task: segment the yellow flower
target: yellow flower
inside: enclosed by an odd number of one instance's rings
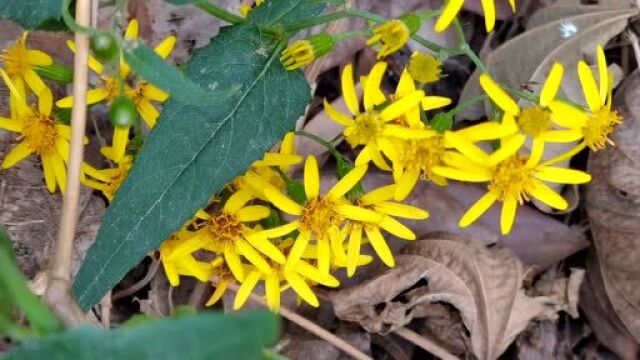
[[[241,5],[240,11],[241,15],[246,18],[248,16],[252,9],[252,6],[250,5],[243,5],[242,7]],[[255,6],[259,6],[263,4],[266,1],[264,0],[256,0],[255,2]]]
[[[160,248],[160,258],[167,277],[171,285],[175,287],[179,285],[181,275],[194,277],[201,281],[208,281],[210,277],[214,274],[214,267],[209,263],[196,260],[193,253],[201,249],[203,245],[199,238],[193,236],[193,234],[183,228],[179,231],[171,235],[171,237],[162,244]]]
[[[548,162],[557,162],[571,157],[587,147],[594,151],[602,150],[607,143],[614,145],[609,137],[613,132],[616,125],[622,123],[622,118],[616,110],[611,110],[613,81],[611,72],[607,70],[607,66],[604,52],[602,46],[598,45],[596,50],[599,76],[599,87],[589,67],[583,60],[578,63],[578,74],[585,98],[590,112],[586,112],[561,101],[552,101],[549,105],[553,113],[558,114],[563,120],[562,125],[574,130],[581,132],[584,139],[578,146],[554,159]]]
[[[233,275],[230,269],[222,257],[218,257],[212,262],[213,270],[213,274],[212,276],[216,277],[215,290],[214,292],[205,305],[207,306],[211,306],[217,303],[224,295],[230,284],[233,284],[238,282]]]
[[[335,287],[339,286],[339,280],[327,273],[323,273],[315,267],[303,260],[298,260],[295,265],[291,270],[285,271],[285,266],[278,263],[272,263],[272,271],[269,273],[264,273],[260,268],[254,268],[250,270],[239,289],[234,302],[234,309],[241,308],[259,281],[264,280],[265,294],[268,306],[273,311],[278,311],[280,307],[280,293],[290,287],[294,290],[297,295],[310,305],[315,307],[319,307],[319,302],[308,283],[315,283],[330,287]],[[283,253],[291,252],[294,245],[294,241],[283,241],[278,247]]]
[[[373,36],[367,40],[367,45],[372,45],[376,44],[380,45],[377,57],[379,59],[383,58],[399,50],[407,43],[410,38],[420,27],[420,18],[413,14],[408,14],[398,19],[389,20],[378,26],[372,30]]]
[[[17,87],[24,88],[25,83],[32,91],[36,95],[40,93],[46,86],[44,82],[34,70],[34,66],[45,66],[53,64],[53,58],[41,50],[31,50],[26,47],[28,32],[24,32],[21,38],[12,45],[3,50],[0,59],[4,63],[4,68],[9,77]]]
[[[432,173],[431,168],[442,164],[443,158],[447,152],[443,135],[429,128],[421,119],[420,105],[407,111],[405,115],[399,119],[409,128],[405,130],[424,132],[426,136],[420,139],[394,139],[392,148],[388,148],[386,154],[392,162],[394,179],[398,185],[396,189],[395,200],[403,200],[414,188],[421,175],[424,179],[428,179],[440,185],[446,185],[446,179]],[[415,81],[406,69],[401,76],[394,98],[401,99],[416,90]],[[433,110],[449,105],[452,101],[446,97],[434,96],[424,96],[421,102],[423,110]]]
[[[464,3],[464,0],[451,0],[447,1],[441,14],[436,23],[435,28],[436,32],[441,32],[448,28],[460,11]],[[495,4],[495,0],[482,0],[481,3],[485,18],[485,25],[487,32],[491,32],[495,25],[496,15]],[[509,0],[510,7],[514,13],[515,11],[515,0]]]
[[[206,221],[203,225],[198,226],[198,230],[194,231],[194,237],[199,238],[199,242],[206,244],[206,249],[223,255],[226,263],[238,281],[242,281],[245,275],[240,255],[244,257],[252,264],[265,273],[270,273],[272,268],[262,255],[265,255],[275,262],[285,264],[285,256],[268,240],[250,236],[255,231],[246,224],[268,218],[271,209],[260,205],[247,205],[248,202],[254,199],[251,192],[242,190],[233,194],[218,213],[211,215],[203,211],[198,212],[197,217]]]
[[[254,197],[264,200],[266,200],[263,194],[263,188],[257,184],[247,180],[247,174],[257,175],[262,178],[267,182],[275,186],[280,189],[284,189],[285,183],[281,176],[271,167],[278,167],[282,172],[287,173],[291,166],[298,164],[303,161],[300,155],[295,154],[295,134],[289,131],[285,136],[280,145],[279,152],[266,152],[262,160],[258,160],[253,163],[248,171],[243,175],[237,177],[233,182],[235,188],[239,190],[248,190],[252,192]]]
[[[117,163],[117,168],[109,168],[99,170],[86,163],[83,163],[81,181],[84,185],[96,190],[101,191],[106,198],[110,201],[112,201],[116,193],[126,178],[133,164],[133,156],[125,155]],[[87,174],[89,178],[86,177]]]
[[[71,130],[69,126],[57,123],[51,113],[53,102],[53,96],[51,90],[46,86],[37,94],[39,102],[37,110],[34,106],[29,106],[26,102],[26,93],[23,84],[19,82],[14,84],[4,70],[0,70],[2,76],[12,95],[12,119],[0,117],[0,128],[20,134],[21,142],[11,150],[5,157],[1,165],[3,169],[11,167],[32,154],[39,155],[42,161],[45,180],[48,189],[52,194],[58,186],[64,192],[66,184],[66,162],[68,161]]]
[[[582,184],[590,181],[591,176],[581,171],[563,168],[551,167],[540,163],[545,146],[535,147],[529,157],[517,154],[524,141],[524,136],[517,135],[506,141],[503,141],[502,146],[490,155],[471,143],[458,149],[464,153],[474,154],[473,158],[459,155],[452,161],[450,166],[433,168],[434,172],[446,178],[468,182],[488,182],[487,193],[476,202],[464,215],[461,219],[459,225],[464,228],[472,223],[491,207],[494,202],[499,201],[503,203],[501,215],[501,232],[508,235],[513,225],[518,204],[521,204],[533,197],[555,209],[563,210],[568,207],[567,201],[543,182],[549,182],[563,184]]]
[[[280,60],[287,70],[294,70],[311,63],[316,59],[325,55],[333,49],[335,42],[334,38],[328,34],[322,33],[311,36],[307,39],[304,39],[296,41],[283,51]]]
[[[533,140],[533,147],[542,146],[542,142],[559,143],[567,143],[579,140],[584,136],[581,131],[574,129],[554,129],[554,125],[563,126],[570,119],[566,114],[554,113],[549,109],[549,105],[554,102],[562,80],[563,68],[561,64],[555,62],[543,86],[538,104],[521,109],[514,100],[501,89],[488,74],[481,74],[480,79],[480,84],[496,105],[505,112],[501,123],[492,121],[460,130],[459,134],[472,141],[489,140],[502,138],[518,132],[528,136]]]
[[[386,70],[387,64],[383,62],[378,62],[371,71],[364,84],[364,112],[360,111],[353,75],[353,68],[351,64],[346,66],[342,74],[342,92],[346,104],[353,117],[344,114],[338,111],[329,103],[325,99],[324,106],[327,113],[338,124],[345,126],[344,135],[346,139],[352,147],[364,145],[356,161],[357,166],[372,161],[381,169],[391,170],[381,154],[392,150],[391,137],[406,139],[426,138],[431,134],[427,131],[413,130],[391,122],[403,116],[408,112],[417,109],[419,117],[419,105],[425,96],[424,91],[418,90],[403,94],[402,98],[392,102],[380,112],[376,107],[384,103],[387,99],[380,89],[380,84]]]
[[[436,82],[440,79],[442,62],[437,58],[431,55],[419,51],[415,51],[410,58],[407,69],[412,78],[423,84],[426,84]]]
[[[315,240],[318,247],[318,267],[323,273],[328,274],[330,269],[331,259],[331,241],[340,241],[340,227],[345,219],[375,222],[383,220],[380,215],[372,211],[355,205],[343,197],[350,190],[360,181],[367,171],[367,165],[357,166],[346,175],[324,195],[320,195],[319,169],[315,157],[309,156],[305,162],[304,177],[304,188],[307,200],[305,204],[301,205],[292,200],[275,187],[257,177],[250,179],[262,184],[266,198],[279,209],[295,218],[291,223],[258,232],[252,236],[258,239],[277,238],[298,230],[298,235],[287,259],[284,271],[290,271],[294,269],[310,241]]]
[[[350,278],[358,267],[363,228],[367,238],[380,259],[389,267],[395,266],[393,255],[380,230],[384,230],[399,238],[407,240],[415,240],[416,235],[408,228],[393,217],[417,220],[422,220],[430,216],[428,212],[413,206],[391,201],[396,193],[396,185],[387,185],[374,190],[362,196],[357,202],[358,206],[370,210],[379,215],[382,220],[377,222],[349,220],[349,235],[347,255],[347,273]]]

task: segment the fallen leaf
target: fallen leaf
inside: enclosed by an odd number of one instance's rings
[[[592,271],[599,271],[602,281],[602,285],[610,303],[617,316],[631,334],[640,342],[640,151],[639,141],[640,125],[640,108],[637,101],[640,91],[640,72],[636,71],[629,76],[616,95],[614,103],[624,120],[623,124],[618,127],[612,138],[617,146],[608,146],[605,150],[594,153],[590,156],[588,169],[594,178],[587,188],[586,199],[586,207],[589,219],[598,262],[598,267]]]
[[[437,302],[449,303],[459,311],[462,320],[469,332],[473,352],[480,359],[493,359],[499,356],[532,319],[538,318],[555,319],[560,305],[554,298],[545,296],[533,297],[526,295],[522,286],[524,272],[522,263],[505,247],[498,245],[488,248],[474,240],[460,238],[444,232],[409,244],[396,258],[397,266],[386,270],[369,280],[351,288],[332,293],[330,297],[337,315],[340,319],[357,322],[370,332],[387,333],[406,325],[417,317],[414,309],[418,304]]]

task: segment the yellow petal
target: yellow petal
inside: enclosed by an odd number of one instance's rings
[[[294,291],[306,302],[312,306],[317,307],[319,306],[319,302],[317,298],[311,289],[305,281],[297,274],[293,272],[285,272],[284,276],[286,280],[291,286]]]
[[[345,103],[350,112],[354,115],[359,114],[359,105],[357,93],[355,87],[354,79],[353,74],[353,65],[348,63],[343,70],[341,77],[342,92]]]
[[[572,157],[580,152],[584,149],[585,149],[587,145],[584,141],[579,144],[566,152],[559,155],[540,164],[546,166],[551,165],[567,160],[571,159]]]
[[[535,176],[537,179],[554,183],[565,184],[579,184],[588,183],[591,179],[591,175],[582,171],[571,169],[555,167],[545,166],[541,166],[536,169]]]
[[[38,95],[39,103],[39,112],[44,115],[49,116],[51,112],[53,105],[53,95],[50,89],[45,86]]]
[[[150,128],[154,127],[160,114],[159,111],[148,101],[143,99],[137,102],[136,108],[138,112],[145,122]]]
[[[379,91],[381,83],[387,68],[387,62],[377,62],[371,70],[369,75],[365,84],[364,93],[364,106],[367,111],[372,110],[375,106],[380,104],[380,100],[376,95]]]
[[[479,164],[485,164],[489,160],[489,156],[481,149],[462,136],[457,134],[456,132],[447,131],[445,134],[445,141],[450,145],[454,147],[464,155],[473,161]]]
[[[601,109],[603,104],[600,98],[599,91],[592,73],[590,67],[582,59],[578,65],[578,73],[580,81],[586,101],[589,107],[590,111],[594,113]]]
[[[395,193],[396,185],[394,184],[383,186],[369,192],[362,196],[359,200],[360,204],[364,206],[378,203],[392,199]]]
[[[166,59],[172,51],[176,43],[176,37],[174,36],[169,36],[156,46],[154,50],[158,55],[164,59]]]
[[[336,200],[343,196],[349,191],[363,178],[366,173],[368,169],[368,165],[360,165],[355,167],[348,173],[337,183],[331,189],[326,195],[327,199]]]
[[[286,273],[290,272],[295,269],[296,266],[308,244],[310,239],[310,234],[307,230],[302,230],[299,234],[294,243],[290,251],[286,262],[284,271]]]
[[[461,181],[466,182],[485,182],[491,180],[491,174],[488,172],[481,173],[471,172],[464,170],[453,168],[451,167],[437,166],[432,168],[433,173],[444,177],[449,179]]]
[[[493,193],[489,192],[484,195],[475,203],[471,206],[459,221],[459,226],[464,228],[468,226],[474,222],[488,210],[491,206],[497,199]]]
[[[238,281],[241,282],[245,281],[244,269],[238,254],[232,246],[226,246],[224,250],[224,258],[231,272]]]
[[[555,62],[545,82],[541,92],[540,99],[540,105],[544,107],[548,106],[549,103],[554,100],[560,87],[563,75],[564,70],[562,64]]]
[[[291,215],[302,215],[303,208],[298,204],[283,194],[279,190],[269,187],[264,190],[264,194],[267,199],[275,206],[281,210]]]
[[[426,96],[421,99],[422,110],[427,111],[437,109],[450,105],[452,102],[450,98],[438,96]]]
[[[49,156],[51,160],[51,163],[56,181],[62,193],[64,193],[66,188],[66,170],[65,165],[62,158],[56,152],[52,152]]]
[[[280,264],[285,264],[286,260],[285,256],[282,253],[270,240],[247,237],[247,241],[254,247],[272,260]]]
[[[419,167],[414,167],[404,172],[401,177],[397,180],[397,184],[396,189],[394,196],[394,200],[401,201],[405,199],[413,190],[419,179],[421,171]]]
[[[328,102],[327,102],[325,98],[324,102],[324,106],[325,110],[331,119],[335,121],[337,123],[346,127],[354,124],[354,122],[352,118],[343,114],[337,110]]]
[[[424,91],[419,90],[409,94],[394,102],[384,109],[380,114],[383,121],[387,122],[391,120],[395,119],[403,115],[413,108],[419,105],[423,97],[425,96]]]
[[[279,237],[287,235],[299,228],[300,223],[297,220],[292,222],[272,228],[255,233],[248,236],[249,239],[265,239],[269,238],[270,239]]]
[[[512,156],[517,153],[524,143],[526,138],[524,135],[515,135],[503,142],[500,148],[490,155],[487,165],[491,166],[495,165],[504,160]]]
[[[516,198],[512,196],[507,196],[504,201],[502,207],[500,223],[501,223],[501,231],[503,235],[509,234],[515,221],[515,217],[517,209],[518,203]]]
[[[409,240],[415,240],[416,236],[410,229],[390,216],[384,216],[383,220],[379,224],[380,227],[399,238]]]
[[[583,135],[582,131],[577,129],[571,129],[569,130],[550,130],[543,133],[538,136],[539,139],[543,141],[557,143],[563,143],[574,142],[582,139]]]
[[[21,122],[16,120],[0,116],[0,129],[2,129],[13,132],[20,132],[22,128],[22,126]]]
[[[362,226],[357,223],[352,226],[349,237],[347,255],[347,276],[352,277],[355,273],[357,267],[360,254],[360,250],[362,238]]]
[[[271,274],[272,272],[271,268],[264,258],[247,242],[240,238],[236,238],[234,243],[239,253],[243,255],[247,260],[264,274]]]
[[[296,266],[296,272],[303,277],[325,286],[332,287],[339,287],[339,280],[333,276],[322,272],[303,260],[300,260]]]
[[[553,100],[548,105],[552,113],[551,119],[555,124],[572,129],[580,129],[585,123],[588,118],[587,114],[574,106],[561,101]]]
[[[179,275],[175,266],[175,264],[162,261],[163,267],[165,271],[165,273],[169,282],[172,287],[176,287],[179,286],[180,282]]]
[[[14,147],[5,157],[2,163],[2,168],[4,169],[9,168],[13,166],[33,153],[33,151],[24,140]]]
[[[239,190],[229,197],[225,204],[223,208],[223,212],[230,214],[235,214],[250,201],[255,198],[254,197],[251,192],[247,190]]]
[[[103,72],[103,65],[97,60],[92,56],[90,54],[88,64],[90,69],[94,71],[94,72],[98,74],[102,74]],[[72,52],[76,53],[76,46],[74,42],[70,40],[67,41],[67,45],[71,50]]]
[[[238,221],[245,222],[251,222],[256,221],[267,218],[270,214],[270,210],[268,207],[259,205],[252,205],[250,206],[246,206],[240,209],[235,213],[235,217],[236,217]]]
[[[540,182],[536,182],[533,188],[531,195],[540,201],[549,206],[556,209],[561,210],[565,210],[568,208],[568,204],[566,200],[552,189],[548,186]]]
[[[481,74],[480,77],[480,85],[489,96],[493,102],[505,112],[514,115],[519,115],[520,110],[516,102],[487,74]]]
[[[25,70],[24,74],[24,78],[27,84],[34,94],[39,94],[46,86],[45,84],[38,74],[34,70],[30,69]]]
[[[544,141],[538,138],[534,138],[532,142],[532,146],[530,154],[527,160],[526,166],[530,168],[536,166],[541,160],[544,154]]]
[[[280,307],[280,280],[278,276],[274,274],[265,278],[265,292],[268,306],[271,311],[278,311]]]
[[[518,130],[517,125],[513,122],[507,121],[505,124],[504,119],[502,124],[495,121],[488,121],[459,130],[455,133],[464,137],[470,141],[473,142],[498,139],[515,134]],[[513,116],[505,113],[504,117],[513,119]]]
[[[45,181],[47,188],[50,193],[54,193],[56,189],[55,173],[54,172],[53,165],[49,156],[42,156],[42,162]]]
[[[116,126],[114,129],[113,139],[112,140],[113,156],[112,160],[118,163],[122,160],[125,154],[129,139],[130,127],[122,127]]]
[[[348,219],[356,221],[375,223],[382,221],[383,217],[382,215],[368,209],[353,205],[340,205],[336,207],[337,212]]]
[[[207,306],[211,306],[217,303],[222,297],[226,291],[228,287],[229,283],[229,281],[220,281],[216,286],[214,292],[210,298],[206,303],[205,305]]]
[[[330,270],[331,251],[330,244],[329,240],[326,238],[322,238],[317,241],[318,261],[318,267],[321,273],[325,274],[329,274]]]
[[[389,267],[395,267],[395,262],[392,253],[380,231],[376,228],[365,226],[365,231],[372,247],[381,260]]]
[[[415,91],[416,89],[414,80],[409,73],[409,71],[405,68],[402,73],[399,81],[397,86],[395,94],[396,98],[400,98],[406,95]]]
[[[137,20],[138,19],[132,19],[129,23],[125,31],[124,35],[125,39],[126,39],[130,40],[138,38],[139,34],[139,24]]]
[[[387,201],[375,204],[376,211],[389,215],[408,219],[421,220],[425,219],[429,217],[429,213],[428,212],[417,207],[405,204]]]
[[[432,137],[436,135],[435,131],[424,129],[414,129],[399,125],[391,124],[386,124],[381,135],[386,136],[396,137],[400,139],[408,140],[415,139],[424,139]]]
[[[460,11],[464,3],[464,0],[451,0],[446,3],[442,12],[435,25],[436,32],[441,32],[448,28],[454,19]]]
[[[599,43],[596,49],[598,69],[599,75],[599,93],[601,104],[605,103],[607,98],[609,86],[608,81],[609,76],[608,75],[606,60],[603,48]]]
[[[485,20],[485,26],[487,32],[491,32],[495,26],[496,12],[495,7],[494,0],[481,0],[481,4],[483,9]]]
[[[344,236],[346,236],[346,231],[341,231],[336,227],[331,227],[329,231],[329,236],[332,254],[333,258],[332,262],[335,263],[339,262],[346,263],[346,254],[343,245],[344,240]]]
[[[27,50],[26,53],[28,63],[32,65],[47,66],[53,64],[53,58],[49,55],[42,51],[38,50]]]
[[[244,304],[262,276],[258,270],[254,270],[248,273],[246,279],[242,283],[236,295],[234,302],[234,310],[240,309]]]
[[[148,100],[158,101],[159,102],[163,102],[167,100],[169,96],[170,95],[155,86],[151,84],[147,83],[144,84],[143,93],[144,97]]]
[[[311,154],[306,160],[305,164],[304,173],[304,183],[305,193],[308,199],[311,200],[318,198],[320,188],[319,171],[317,162],[316,158]]]
[[[13,97],[17,98],[20,104],[24,104],[25,100],[25,97],[23,89],[16,84],[14,83],[3,69],[0,69],[0,74],[2,77],[12,96]]]

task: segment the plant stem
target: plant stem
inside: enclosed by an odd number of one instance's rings
[[[74,60],[74,76],[73,91],[74,101],[72,110],[70,152],[65,196],[63,197],[62,212],[56,251],[51,272],[51,280],[45,292],[45,298],[56,314],[66,326],[76,326],[86,321],[85,315],[75,301],[71,293],[71,265],[75,230],[78,222],[79,210],[80,182],[80,175],[83,158],[83,142],[85,134],[86,113],[87,111],[86,102],[88,71],[89,45],[89,37],[86,32],[78,31],[74,34],[77,49]],[[90,24],[91,10],[90,0],[76,0],[76,12],[77,22],[82,29]]]
[[[197,7],[211,15],[219,19],[232,24],[236,24],[243,23],[245,20],[241,17],[237,15],[233,14],[222,8],[212,3],[207,0],[200,0],[196,2]]]
[[[456,107],[446,113],[451,116],[452,116],[464,110],[473,104],[482,101],[489,99],[488,95],[484,94],[480,95],[477,95],[457,104]]]
[[[460,23],[457,17],[454,21],[454,26],[458,35],[460,43],[459,50],[469,58],[476,66],[482,73],[489,73],[486,67],[481,60],[477,55],[471,48],[467,42],[464,32]]]
[[[302,130],[298,131],[296,131],[295,134],[301,136],[306,137],[316,142],[321,145],[322,145],[338,160],[342,160],[346,161],[342,155],[335,149],[331,142],[329,142],[325,140],[314,134],[312,134]]]

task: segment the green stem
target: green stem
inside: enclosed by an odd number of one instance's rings
[[[197,7],[211,15],[219,19],[232,24],[236,24],[243,23],[245,20],[241,17],[237,15],[231,13],[215,4],[211,3],[207,0],[200,0],[196,2]]]
[[[87,34],[91,36],[95,35],[98,32],[94,29],[90,28],[79,25],[69,11],[71,0],[64,0],[62,6],[62,14],[63,20],[68,28],[73,32],[77,32],[83,34]]]
[[[539,103],[539,96],[538,96],[531,94],[526,93],[520,90],[516,89],[502,83],[502,87],[516,97],[527,100],[534,103]]]
[[[448,115],[453,116],[464,110],[475,103],[489,99],[488,95],[484,94],[480,95],[478,95],[470,98],[462,102],[458,103],[456,107],[451,110],[447,112]]]
[[[341,159],[345,161],[346,161],[340,152],[337,151],[331,143],[323,139],[316,135],[300,130],[301,131],[296,131],[295,134],[301,136],[306,137],[314,141],[323,146],[337,159]]]
[[[349,39],[356,37],[364,36],[368,35],[366,31],[355,31],[351,32],[345,32],[335,35],[335,37],[336,43]]]
[[[476,66],[482,73],[489,73],[486,67],[481,60],[477,55],[471,48],[467,42],[464,32],[460,23],[457,17],[454,21],[454,26],[458,35],[460,43],[459,48],[460,52],[466,55]]]

